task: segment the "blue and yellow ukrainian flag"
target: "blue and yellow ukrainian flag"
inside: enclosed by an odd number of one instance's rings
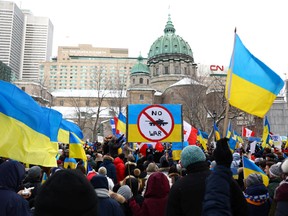
[[[263,127],[262,142],[262,146],[264,149],[267,145],[270,146],[269,144],[270,138],[269,133],[270,135],[270,124],[269,124],[267,116],[265,116],[264,126]]]
[[[256,165],[253,161],[249,160],[247,157],[243,157],[242,159],[243,163],[243,167],[244,179],[248,179],[246,178],[251,174],[259,174],[261,175],[263,180],[263,184],[266,186],[268,186],[269,182],[269,180],[268,176],[264,173],[262,169]]]
[[[44,184],[47,180],[48,178],[46,172],[43,172],[41,183],[42,184]]]
[[[226,138],[228,138],[229,139],[232,135],[232,127],[230,119],[229,121],[226,133]]]
[[[205,138],[204,140],[203,133],[199,128],[197,134],[197,139],[202,146],[204,150],[207,150],[207,141]]]
[[[233,54],[232,55],[228,72],[227,77],[225,95],[227,100],[231,105],[244,111],[250,114],[263,118],[270,108],[273,102],[280,91],[284,85],[284,81],[278,75],[262,62],[250,53],[248,49],[244,46],[238,35],[235,32],[235,38]]]
[[[125,134],[126,136],[126,117],[120,112],[118,116],[118,120],[116,126],[116,131],[118,131],[118,133]]]
[[[87,161],[87,157],[83,147],[84,143],[77,135],[72,132],[70,132],[69,141],[69,157],[73,158],[82,159],[83,161]]]
[[[63,168],[68,169],[68,168],[71,169],[76,169],[77,165],[77,162],[75,158],[71,158],[69,155],[69,159],[67,156],[64,160]]]
[[[214,125],[214,132],[216,141],[220,140],[221,139],[221,135],[219,130],[215,122]]]
[[[182,106],[179,104],[161,104],[157,105],[139,104],[132,104],[128,106],[128,119],[127,117],[128,130],[127,134],[128,138],[128,142],[143,142],[145,143],[161,141],[162,142],[183,142],[182,111]],[[155,115],[154,108],[157,109],[166,110],[160,115]],[[164,130],[169,127],[170,131]],[[172,120],[168,122],[167,118]],[[154,119],[152,122],[152,118]],[[159,134],[161,135],[159,138]]]
[[[189,145],[188,142],[176,142],[172,143],[172,149],[171,147],[172,153],[172,159],[175,161],[180,160],[181,156],[181,151],[182,153],[183,148]]]
[[[229,144],[230,149],[233,153],[236,147],[237,141],[237,134],[236,136],[234,132],[233,132],[230,137],[228,142]]]
[[[234,133],[237,137],[237,141],[241,143],[244,143],[243,138],[239,135],[241,134],[237,133],[238,132],[234,130]]]
[[[0,81],[0,122],[2,126],[0,132],[1,141],[0,144],[0,156],[10,158],[25,163],[44,166],[47,167],[53,167],[57,166],[55,157],[58,151],[57,135],[62,117],[62,114],[52,109],[46,109],[37,104],[32,97],[27,94],[16,86],[10,83],[4,81]]]

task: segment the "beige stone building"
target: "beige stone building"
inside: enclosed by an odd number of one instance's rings
[[[51,91],[60,89],[83,90],[98,90],[111,89],[115,90],[120,89],[125,89],[129,84],[129,74],[132,67],[137,61],[137,58],[128,57],[128,49],[120,48],[97,48],[87,44],[81,44],[78,46],[60,46],[58,49],[58,53],[57,57],[52,59],[52,61],[43,62],[40,66],[40,80],[43,85],[48,87]]]

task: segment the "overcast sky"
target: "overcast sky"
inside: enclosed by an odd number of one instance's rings
[[[288,30],[287,25],[288,17],[286,0],[167,0],[77,0],[23,0],[15,2],[24,9],[30,9],[35,16],[42,16],[49,17],[54,26],[53,55],[57,55],[58,46],[85,44],[91,44],[96,47],[129,48],[129,57],[137,57],[141,51],[141,55],[146,58],[151,45],[156,39],[164,34],[163,30],[168,19],[169,12],[177,34],[190,44],[196,63],[209,65],[214,64],[228,66],[232,51],[234,35],[234,28],[237,27],[237,32],[245,46],[259,59],[284,78],[284,73],[288,74]]]

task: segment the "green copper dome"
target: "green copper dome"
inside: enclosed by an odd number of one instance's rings
[[[133,66],[131,70],[131,74],[140,73],[146,73],[150,74],[149,69],[147,65],[143,63],[143,57],[140,55],[138,58],[138,63],[137,63]]]
[[[193,57],[193,54],[189,44],[185,41],[179,36],[175,34],[175,29],[173,24],[171,20],[170,14],[169,14],[167,23],[166,24],[164,31],[164,35],[158,38],[152,45],[148,54],[148,58],[151,58],[158,55],[165,54],[175,54],[175,53],[188,55]]]

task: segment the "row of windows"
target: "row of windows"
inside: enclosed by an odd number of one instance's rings
[[[139,79],[139,84],[144,84],[144,79],[142,78]],[[147,79],[146,82],[147,85],[149,85],[149,79]],[[133,78],[132,83],[135,84],[136,80],[134,79]]]

